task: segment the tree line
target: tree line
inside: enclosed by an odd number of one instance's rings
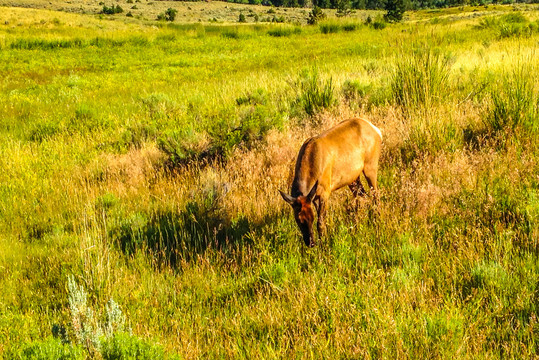
[[[355,9],[367,9],[371,10],[378,9],[386,9],[388,0],[225,0],[230,2],[271,6],[280,7],[311,7],[315,6],[326,9],[338,9],[344,7]],[[400,0],[406,10],[413,10],[427,8],[438,8],[471,5],[503,4],[520,3],[539,3],[539,0]]]

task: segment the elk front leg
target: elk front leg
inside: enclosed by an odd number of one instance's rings
[[[354,210],[357,211],[360,207],[360,199],[358,198],[366,196],[366,192],[361,181],[360,177],[359,176],[356,180],[349,185],[348,186],[353,195],[352,204],[350,210]]]
[[[322,239],[326,234],[326,216],[327,198],[321,196],[321,197],[318,198],[317,205],[317,210],[318,216],[317,227],[319,239]]]

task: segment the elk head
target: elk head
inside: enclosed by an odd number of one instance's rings
[[[279,191],[284,200],[291,205],[294,213],[295,220],[299,227],[306,245],[312,248],[315,244],[313,234],[314,212],[312,206],[313,201],[316,195],[318,184],[317,180],[307,196],[300,195],[295,198],[281,191]]]

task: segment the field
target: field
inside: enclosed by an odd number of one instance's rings
[[[0,357],[29,359],[218,358],[434,358],[495,359],[539,357],[539,5],[496,5],[407,12],[403,23],[385,24],[376,11],[362,11],[345,18],[330,17],[316,25],[304,25],[309,11],[211,2],[119,2],[125,13],[103,16],[98,1],[0,1]],[[334,193],[329,201],[328,236],[313,249],[305,248],[289,207],[277,190],[289,190],[295,158],[303,140],[355,115],[366,117],[385,134],[379,172],[380,204],[375,211],[368,196],[356,206],[348,189]],[[179,9],[174,23],[154,20],[170,6]],[[240,12],[246,15],[247,23],[237,23]]]

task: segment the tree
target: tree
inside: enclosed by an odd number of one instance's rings
[[[165,19],[168,21],[174,21],[175,18],[178,11],[172,8],[168,8],[165,12]]]
[[[385,9],[388,12],[384,15],[384,19],[389,22],[398,22],[402,20],[405,9],[404,0],[387,0],[386,2]]]
[[[336,12],[336,16],[339,17],[343,17],[348,16],[352,13],[350,0],[336,0],[335,3],[337,11]]]
[[[308,24],[313,25],[317,23],[317,22],[326,18],[326,15],[319,6],[315,6],[314,7],[309,15],[308,21],[307,19]]]

